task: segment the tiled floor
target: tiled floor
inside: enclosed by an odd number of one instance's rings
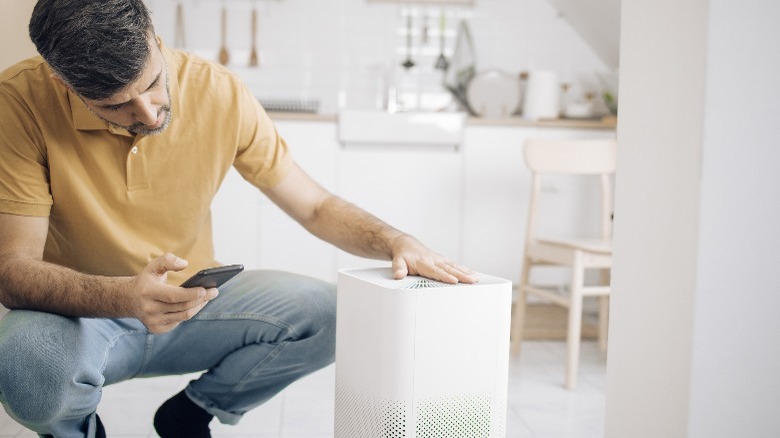
[[[524,342],[521,358],[511,358],[508,401],[507,438],[599,438],[603,436],[606,354],[600,353],[595,342],[583,342],[578,387],[573,393],[562,387],[565,344],[561,342]],[[331,438],[333,434],[334,386],[335,368],[331,366],[292,385],[266,404],[247,414],[238,426],[226,426],[213,421],[211,428],[215,438],[242,437],[285,438]],[[110,437],[156,437],[151,425],[153,414],[160,403],[184,387],[191,376],[133,380],[105,388],[103,400],[98,410]],[[0,412],[0,437],[36,437],[36,435],[13,422],[4,412]]]

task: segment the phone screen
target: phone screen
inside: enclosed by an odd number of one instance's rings
[[[233,265],[230,265],[205,269],[200,271],[181,284],[181,287],[188,288],[195,287],[214,288],[218,288],[243,270],[244,266],[240,264]]]

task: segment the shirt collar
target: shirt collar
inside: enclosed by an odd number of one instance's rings
[[[68,88],[67,93],[70,104],[74,126],[77,130],[93,130],[108,129],[109,125],[107,122],[101,119],[93,113],[89,109],[80,97],[69,89]]]

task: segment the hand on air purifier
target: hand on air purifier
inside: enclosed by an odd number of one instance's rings
[[[450,284],[463,283],[474,283],[478,282],[476,273],[468,268],[454,262],[431,250],[410,235],[401,235],[392,242],[392,271],[395,279],[401,279],[409,275],[417,275]]]

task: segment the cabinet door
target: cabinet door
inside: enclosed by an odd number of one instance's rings
[[[259,264],[262,268],[283,270],[307,275],[329,281],[336,281],[335,256],[335,247],[315,237],[288,216],[269,200],[263,196],[260,201],[258,218]],[[338,149],[335,122],[308,122],[282,121],[276,123],[280,135],[285,139],[296,162],[316,181],[328,190],[333,191],[335,186],[336,160]]]
[[[244,180],[235,169],[231,167],[212,203],[212,224],[215,255],[216,259],[225,264],[239,263],[244,264],[247,269],[259,268],[258,251],[258,228],[259,202],[261,194],[256,188]]]
[[[456,260],[460,259],[460,243],[462,192],[462,154],[453,147],[434,146],[430,147],[402,145],[350,145],[342,147],[339,157],[338,192],[345,199],[365,209],[390,225],[414,236],[427,246],[445,256]],[[388,266],[390,262],[362,259],[338,250],[337,264],[339,268],[350,268],[376,266]]]
[[[518,282],[523,249],[530,180],[530,175],[523,162],[522,143],[531,130],[512,127],[489,127],[471,126],[466,129],[464,140],[464,205],[463,264],[475,270]]]

